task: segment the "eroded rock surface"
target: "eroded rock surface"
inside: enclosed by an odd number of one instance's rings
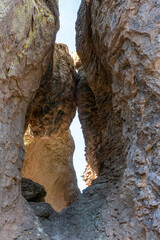
[[[75,172],[73,166],[73,162],[74,142],[68,128],[75,114],[76,107],[75,100],[75,71],[73,65],[73,61],[69,53],[67,46],[63,44],[56,44],[54,52],[53,59],[44,77],[40,87],[34,99],[28,109],[26,120],[27,124],[29,123],[29,129],[25,135],[26,149],[26,153],[22,175],[44,186],[47,192],[46,201],[51,204],[56,211],[60,211],[65,207],[70,205],[76,199],[79,192]]]
[[[34,136],[44,137],[55,136],[68,129],[72,120],[74,117],[76,108],[75,99],[75,81],[74,79],[75,73],[73,60],[69,54],[68,47],[64,44],[55,44],[53,58],[42,81],[39,89],[37,92],[35,97],[29,107],[26,118],[26,128],[30,123],[30,129]]]
[[[1,132],[0,191],[1,216],[0,221],[0,237],[6,240],[16,239],[21,240],[31,239],[92,240],[160,240],[160,195],[159,191],[160,183],[159,177],[160,171],[159,155],[160,151],[160,80],[160,36],[160,14],[160,0],[154,0],[141,1],[137,0],[103,0],[82,0],[77,23],[77,51],[83,65],[84,70],[80,70],[76,85],[76,98],[80,120],[82,124],[86,145],[86,154],[88,165],[93,172],[89,177],[98,176],[82,194],[78,196],[75,202],[58,214],[51,210],[49,206],[44,203],[32,206],[43,227],[41,228],[39,221],[25,200],[21,198],[20,184],[23,153],[23,138],[24,120],[28,105],[32,98],[47,67],[48,69],[34,100],[29,106],[26,119],[26,126],[30,125],[32,136],[29,146],[36,147],[36,152],[41,153],[36,164],[41,161],[44,165],[45,152],[52,154],[55,150],[55,146],[60,140],[61,151],[63,146],[67,161],[72,154],[73,145],[69,144],[70,150],[65,150],[67,142],[70,136],[67,130],[75,113],[74,92],[75,88],[73,67],[69,60],[68,64],[64,64],[66,56],[62,51],[61,57],[56,53],[66,49],[64,45],[58,46],[48,68],[48,60],[52,53],[50,51],[56,31],[57,21],[48,8],[43,1],[13,1],[5,0],[0,5],[0,51],[1,55],[0,72],[1,89],[0,93],[1,113],[0,128]],[[62,189],[67,182],[70,190],[75,175],[72,170],[72,182],[65,179],[66,164],[56,164],[61,167],[56,172],[64,170],[54,182],[59,181]],[[50,169],[53,175],[53,159],[49,157],[45,169]],[[50,9],[56,11],[51,1],[46,1]],[[30,160],[24,164],[30,164]],[[51,141],[56,138],[56,142]],[[64,134],[68,135],[65,139]]]
[[[1,215],[0,220],[0,239],[11,240],[16,239],[21,240],[29,238],[32,239],[49,239],[40,226],[37,218],[32,213],[26,202],[21,196],[21,172],[24,155],[23,137],[25,116],[29,103],[32,99],[48,66],[49,61],[52,55],[55,36],[58,29],[58,9],[55,1],[50,1],[53,6],[52,11],[47,7],[45,1],[16,0],[16,1],[5,0],[0,2],[0,83],[1,87],[0,92],[0,130],[1,134],[0,141],[0,208]]]
[[[45,198],[46,202],[50,203],[56,211],[60,211],[64,208],[70,205],[76,199],[79,192],[77,185],[77,182],[74,169],[73,168],[73,158],[74,144],[73,140],[69,131],[65,131],[64,133],[59,136],[55,138],[33,138],[26,147],[26,155],[24,163],[22,175],[33,180],[34,181],[39,183],[44,186],[47,192],[47,196]]]
[[[160,77],[159,66],[160,58],[159,49],[160,45],[159,38],[159,19],[160,1],[95,1],[82,1],[77,24],[77,49],[86,73],[87,83],[94,96],[97,109],[97,121],[93,121],[93,127],[95,123],[100,124],[101,133],[96,135],[101,136],[99,142],[100,150],[93,151],[89,149],[92,144],[87,147],[89,152],[89,158],[92,153],[97,155],[91,159],[95,159],[95,163],[88,159],[91,165],[95,170],[95,164],[104,161],[104,165],[98,169],[100,175],[104,174],[107,175],[115,180],[119,176],[119,193],[121,206],[126,205],[125,212],[121,213],[117,219],[117,232],[112,227],[113,232],[107,235],[114,239],[124,238],[137,239],[159,239],[159,233],[158,226],[154,226],[155,220],[155,216],[158,211],[159,199],[159,184],[157,181],[160,170],[160,166],[158,162],[159,156],[159,145],[160,133],[158,129],[160,112],[159,104],[160,96],[160,86],[159,81]],[[83,120],[82,109],[80,104],[80,118],[82,118],[85,133],[89,128],[85,129],[87,122]],[[125,223],[121,223],[120,218],[123,216],[128,217]],[[128,232],[124,232],[126,223]],[[138,227],[142,228],[139,234]],[[116,207],[120,210],[120,204]],[[121,234],[117,233],[121,228]],[[114,206],[114,200],[112,204],[112,209]],[[109,195],[111,190],[107,190]],[[133,209],[131,214],[129,209]],[[88,116],[92,115],[88,112]]]
[[[22,192],[22,196],[28,201],[35,202],[39,202],[44,201],[44,197],[46,196],[46,191],[43,186],[39,184],[34,182],[30,179],[24,178],[22,178],[21,184]]]
[[[77,100],[79,111],[79,115],[83,128],[86,145],[87,160],[89,165],[98,176],[79,198],[76,202],[62,212],[58,219],[58,224],[54,223],[54,228],[60,239],[78,239],[83,240],[87,239],[138,240],[160,240],[159,209],[160,200],[159,189],[159,175],[160,171],[159,158],[160,133],[159,128],[160,109],[159,105],[160,97],[160,76],[159,67],[160,59],[159,22],[160,2],[155,0],[141,1],[115,1],[107,0],[101,1],[97,0],[89,1],[83,0],[78,14],[77,29],[77,50],[82,62],[85,74],[80,72],[77,88]],[[59,230],[64,225],[63,231]]]

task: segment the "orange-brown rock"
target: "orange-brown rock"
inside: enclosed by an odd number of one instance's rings
[[[45,136],[57,136],[69,128],[71,122],[74,117],[76,108],[75,99],[75,75],[74,64],[72,59],[69,53],[68,48],[65,44],[55,44],[53,58],[43,79],[41,83],[40,87],[35,96],[28,109],[26,120],[26,128],[30,123],[30,128],[34,136],[44,137]]]
[[[26,120],[27,124],[29,123],[29,128],[25,136],[26,146],[26,155],[22,173],[23,177],[29,178],[36,182],[37,182],[44,186],[47,192],[46,201],[51,204],[56,211],[60,211],[74,201],[79,193],[77,185],[76,177],[72,162],[74,149],[74,142],[68,129],[71,122],[75,114],[76,105],[75,104],[75,71],[73,65],[73,60],[69,54],[68,47],[63,44],[55,44],[53,59],[41,83],[41,85],[34,99],[28,109]]]
[[[73,162],[74,142],[72,138],[69,129],[57,137],[53,137],[35,138],[26,133],[24,140],[26,142],[26,146],[25,159],[22,174],[23,177],[29,178],[45,187],[47,194],[45,201],[51,204],[56,211],[60,211],[64,208],[70,205],[76,199],[79,192],[77,185],[77,182],[74,169],[73,168]]]
[[[87,162],[86,168],[82,176],[84,181],[85,181],[86,185],[89,186],[93,183],[91,182],[97,178],[97,175],[88,163]]]
[[[73,59],[74,63],[74,67],[77,69],[79,69],[82,65],[82,63],[77,53],[78,52],[73,52],[71,55]]]

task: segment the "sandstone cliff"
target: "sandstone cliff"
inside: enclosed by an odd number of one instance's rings
[[[0,93],[0,130],[1,134],[0,141],[0,208],[1,215],[0,220],[0,239],[3,240],[19,239],[23,240],[30,236],[30,239],[39,239],[41,238],[48,239],[47,235],[41,229],[37,219],[32,213],[27,204],[21,197],[21,175],[22,163],[24,156],[24,150],[23,141],[25,114],[29,103],[32,99],[48,66],[49,61],[52,55],[55,36],[58,29],[58,11],[56,1],[42,1],[18,0],[14,1],[6,0],[0,2],[0,82],[1,86]]]

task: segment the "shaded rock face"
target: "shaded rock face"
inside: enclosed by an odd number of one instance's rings
[[[77,22],[77,51],[83,64],[84,72],[80,69],[77,87],[77,101],[80,120],[82,124],[86,145],[87,160],[89,165],[98,177],[71,206],[63,211],[58,217],[58,221],[53,222],[54,228],[60,239],[78,239],[82,240],[89,239],[139,240],[160,239],[159,210],[159,175],[160,171],[159,158],[160,133],[159,129],[160,105],[160,86],[159,81],[160,77],[159,66],[160,58],[159,49],[160,45],[159,38],[159,21],[160,1],[111,1],[106,0],[102,1],[94,0],[90,1],[82,0]]]
[[[22,195],[28,202],[31,207],[34,211],[36,216],[40,218],[40,217],[44,218],[48,218],[51,214],[55,212],[51,206],[50,205],[50,204],[44,202],[44,197],[46,196],[46,192],[45,188],[41,185],[37,183],[32,181],[31,179],[23,178],[22,179],[21,183],[22,185]]]
[[[75,99],[75,83],[74,79],[75,73],[73,65],[73,60],[69,54],[68,47],[63,44],[55,44],[53,59],[50,64],[38,90],[36,95],[29,107],[26,118],[26,128],[30,123],[30,129],[34,136],[44,137],[57,136],[69,128],[71,122],[74,117],[76,108]]]
[[[54,219],[58,213],[54,211],[50,204],[44,202],[44,196],[46,196],[46,191],[43,186],[37,183],[32,181],[31,179],[23,178],[21,183],[22,185],[22,196],[27,200],[30,207],[38,218],[41,223],[42,223],[43,227],[41,230],[45,229],[52,225],[52,220],[50,219],[52,219],[54,215]],[[34,239],[32,237],[32,235],[30,239]],[[50,228],[51,232],[53,231]]]
[[[21,182],[22,190],[22,196],[28,201],[35,202],[39,202],[44,201],[44,197],[46,196],[46,191],[43,186],[39,184],[34,182],[30,179],[24,178],[23,177]]]
[[[159,158],[160,138],[159,134],[160,122],[160,111],[159,106],[160,90],[159,21],[160,0],[139,1],[107,0],[102,1],[94,0],[82,0],[77,22],[77,51],[83,65],[84,70],[80,69],[76,85],[76,99],[86,144],[86,154],[88,165],[88,171],[92,170],[93,174],[88,175],[88,182],[92,180],[93,176],[98,176],[80,196],[76,189],[75,177],[71,162],[71,156],[73,152],[73,143],[67,130],[75,112],[74,94],[75,88],[73,67],[64,45],[58,45],[52,61],[52,48],[58,24],[57,19],[56,1],[25,1],[21,0],[13,1],[5,0],[0,5],[0,51],[1,55],[0,70],[1,89],[0,94],[1,119],[0,124],[1,137],[0,186],[0,237],[6,240],[19,239],[17,240],[36,239],[105,240],[156,240],[160,239],[160,214],[159,177],[160,169]],[[60,213],[56,213],[49,205],[43,202],[37,203],[31,203],[32,209],[22,197],[20,187],[22,163],[24,153],[23,146],[24,121],[26,112],[26,129],[29,124],[31,135],[27,137],[28,145],[28,158],[24,165],[24,172],[30,170],[34,172],[30,159],[34,162],[32,149],[37,151],[35,166],[42,175],[50,170],[52,176],[56,165],[56,174],[53,179],[54,187],[57,182],[63,193],[63,202],[65,206],[77,198],[72,204]],[[33,97],[42,78],[40,88],[32,102]],[[57,195],[60,189],[54,189]],[[55,198],[53,202],[59,203]],[[54,153],[56,157],[52,160]],[[42,167],[44,163],[44,173]]]
[[[48,218],[53,212],[54,214],[54,211],[52,207],[51,208],[50,204],[43,202],[30,202],[29,204],[34,211],[36,216],[40,218]]]
[[[73,60],[69,54],[67,46],[63,44],[56,44],[53,57],[53,62],[51,62],[32,103],[29,106],[26,118],[26,125],[29,124],[29,128],[26,133],[24,140],[26,143],[25,161],[23,167],[22,176],[30,179],[43,185],[47,192],[46,201],[51,204],[56,211],[60,211],[65,207],[70,205],[76,199],[79,192],[75,172],[73,166],[73,162],[74,142],[68,128],[75,114],[76,107],[75,100],[75,73],[73,65]]]
[[[105,176],[111,182],[117,179],[119,184],[118,190],[112,203],[111,211],[113,211],[116,203],[116,199],[121,198],[117,207],[120,212],[121,206],[125,205],[125,211],[119,213],[119,217],[116,217],[116,230],[114,229],[115,225],[106,233],[106,236],[116,239],[159,239],[159,222],[155,223],[155,219],[158,214],[159,197],[159,185],[158,176],[160,172],[159,157],[159,142],[160,136],[159,127],[160,107],[159,109],[160,91],[160,86],[159,81],[160,77],[159,66],[160,59],[159,50],[160,45],[159,38],[159,19],[160,1],[94,1],[82,1],[77,24],[77,50],[83,64],[84,69],[86,73],[86,83],[81,79],[78,86],[78,92],[84,91],[84,85],[87,90],[83,97],[78,95],[79,109],[79,115],[83,126],[84,132],[88,136],[87,131],[92,134],[93,130],[89,130],[88,121],[92,119],[91,125],[94,129],[95,141],[86,138],[88,160],[93,169],[97,169],[99,176]],[[94,120],[91,103],[89,106],[83,106],[84,99],[87,99],[89,90],[92,97],[95,107],[96,120]],[[110,220],[113,221],[113,217],[108,214],[106,216],[106,225]],[[97,149],[91,148],[97,140]],[[122,216],[126,218],[125,223],[121,223]],[[108,195],[114,190],[108,189]],[[126,233],[126,223],[128,228]]]
[[[86,146],[86,155],[87,161],[89,165],[92,169],[94,175],[98,175],[103,174],[103,172],[107,173],[109,179],[113,177],[114,174],[116,178],[119,178],[124,168],[125,163],[124,160],[124,139],[121,134],[122,128],[122,120],[120,116],[119,112],[113,114],[112,103],[112,92],[110,92],[111,88],[111,77],[110,72],[106,75],[102,66],[100,69],[96,69],[97,72],[93,75],[94,79],[93,78],[94,84],[92,89],[88,83],[86,77],[82,68],[79,72],[79,81],[77,85],[77,100],[79,115],[83,130]],[[100,76],[102,76],[102,81],[100,81]],[[111,172],[110,166],[113,170]]]
[[[39,226],[38,219],[35,217],[25,201],[21,196],[21,184],[20,186],[22,163],[24,156],[24,150],[23,141],[25,114],[29,103],[32,99],[48,66],[48,62],[52,55],[55,36],[58,29],[58,18],[50,10],[44,1],[19,0],[15,1],[6,0],[0,2],[0,53],[1,57],[0,64],[0,83],[1,87],[0,94],[0,130],[1,134],[0,141],[0,208],[1,215],[0,222],[0,238],[5,240],[18,239],[26,239],[30,231],[30,239],[39,239],[41,238],[48,239],[42,230],[38,230]],[[55,11],[58,12],[57,6],[55,3]]]

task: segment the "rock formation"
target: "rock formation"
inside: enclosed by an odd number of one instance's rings
[[[76,25],[77,37],[77,52],[81,60],[78,64],[77,69],[82,65],[76,78],[71,59],[66,53],[66,47],[62,45],[55,46],[55,52],[52,63],[52,48],[57,27],[57,18],[56,1],[25,1],[21,0],[13,1],[5,0],[0,5],[0,51],[1,55],[0,70],[0,79],[1,83],[0,98],[1,115],[0,128],[1,134],[0,191],[1,216],[0,221],[0,237],[6,240],[47,239],[75,240],[160,240],[160,165],[159,161],[160,147],[160,70],[160,0],[155,0],[102,0],[82,0]],[[56,170],[56,175],[53,182],[58,181],[63,190],[63,205],[69,205],[73,200],[72,196],[76,196],[73,203],[60,213],[56,213],[49,205],[43,202],[31,204],[34,211],[22,200],[20,186],[23,155],[23,138],[25,116],[26,112],[26,129],[28,124],[32,135],[29,136],[24,167],[24,173],[30,170],[35,166],[44,174],[52,174]],[[86,155],[88,167],[85,178],[90,186],[77,196],[76,182],[71,160],[73,149],[73,144],[68,129],[75,112],[75,101],[78,107],[79,117],[82,125],[86,146]],[[33,101],[34,94],[39,85],[41,79],[41,84]],[[35,160],[32,152],[40,154]],[[54,155],[46,159],[46,152]],[[61,151],[67,153],[65,160]],[[63,180],[66,175],[67,179],[64,184]],[[76,88],[73,79],[76,79]],[[30,159],[35,165],[31,165]],[[54,189],[56,193],[60,190]],[[44,163],[44,173],[42,167]]]
[[[53,208],[57,211],[61,211],[65,207],[71,204],[76,198],[79,193],[78,187],[77,186],[77,182],[74,169],[73,170],[73,165],[72,160],[74,148],[74,144],[73,140],[69,131],[65,131],[60,135],[56,137],[48,138],[32,138],[29,143],[26,147],[26,154],[22,174],[22,176],[29,178],[45,186],[47,192],[47,196],[45,197],[45,201],[51,204]]]
[[[29,123],[31,131],[34,136],[44,137],[48,137],[57,136],[62,132],[66,131],[69,127],[71,122],[74,117],[76,109],[75,98],[75,73],[73,60],[69,54],[68,47],[64,44],[55,44],[54,52],[52,61],[51,61],[46,73],[41,82],[41,84],[35,96],[28,109],[26,117],[26,129]]]
[[[159,34],[159,19],[160,1],[114,1],[82,0],[77,22],[77,51],[83,64],[84,72],[80,70],[77,85],[77,101],[80,120],[82,124],[85,139],[87,160],[89,166],[98,176],[77,200],[58,217],[58,224],[55,216],[54,228],[60,239],[78,239],[83,240],[87,239],[132,240],[160,240],[160,210],[159,175],[160,171],[159,158],[159,150],[160,140],[159,125],[160,109],[159,105],[160,97],[160,86],[159,82],[160,76],[159,68],[160,58],[159,49],[160,45]],[[61,226],[65,226],[61,232]]]
[[[87,150],[87,159],[92,168],[98,173],[99,178],[106,176],[106,184],[111,185],[106,194],[109,195],[113,192],[112,180],[117,187],[117,193],[115,190],[115,198],[108,198],[107,204],[112,201],[112,206],[106,216],[106,225],[110,226],[102,236],[102,240],[106,237],[113,239],[159,239],[160,227],[159,199],[159,176],[160,170],[158,161],[160,136],[159,131],[159,121],[160,111],[159,107],[160,87],[159,81],[160,77],[159,67],[160,59],[159,49],[160,45],[159,36],[159,17],[160,5],[159,1],[82,1],[77,24],[77,50],[82,62],[86,75],[86,81],[80,79],[78,86],[78,92],[83,91],[83,96],[78,97],[79,113],[85,137]],[[89,104],[84,106],[84,102],[89,101],[89,95],[92,100]],[[114,215],[116,210],[119,215]],[[123,205],[125,210],[121,211]],[[118,206],[117,201],[120,197]],[[102,221],[101,217],[98,222]]]
[[[44,200],[45,195],[46,197],[46,191],[43,186],[39,184],[34,182],[30,179],[24,178],[23,177],[21,183],[22,195],[27,201],[32,202],[43,202]]]
[[[21,172],[24,155],[24,150],[23,141],[25,116],[27,109],[29,103],[32,99],[48,66],[49,61],[52,55],[55,36],[58,29],[58,11],[56,1],[47,1],[47,6],[45,1],[16,0],[14,1],[6,0],[0,2],[0,82],[1,86],[0,95],[0,132],[1,134],[0,141],[0,211],[1,215],[0,220],[0,238],[7,240],[17,239],[21,240],[29,238],[32,239],[49,239],[40,227],[38,220],[32,213],[26,202],[21,198]]]
[[[46,195],[46,191],[43,186],[31,180],[26,178],[22,178],[22,196],[27,200],[29,205],[39,219],[41,223],[42,222],[44,230],[45,228],[45,224],[48,228],[48,222],[50,225],[50,217],[53,216],[55,217],[57,214],[50,205],[50,204],[44,202],[44,198]]]
[[[76,198],[79,193],[76,177],[72,162],[74,149],[74,142],[68,128],[75,114],[76,107],[75,102],[75,82],[74,78],[75,72],[73,66],[73,60],[69,54],[67,46],[63,44],[56,44],[53,57],[53,64],[52,61],[46,73],[34,99],[28,109],[26,120],[27,124],[29,124],[29,130],[27,131],[24,139],[26,143],[25,161],[23,167],[22,175],[35,181],[43,185],[47,192],[46,201],[51,204],[56,211],[60,211],[65,207],[71,204]]]

